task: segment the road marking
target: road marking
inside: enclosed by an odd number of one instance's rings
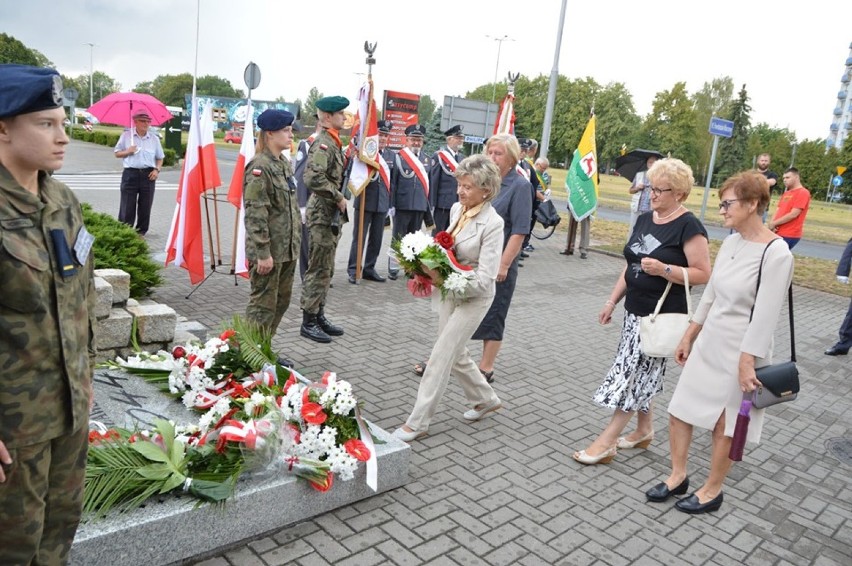
[[[121,183],[121,173],[109,173],[107,174],[55,174],[53,177],[69,186],[73,190],[91,190],[118,191]],[[178,184],[158,180],[156,183],[156,190],[178,190]]]

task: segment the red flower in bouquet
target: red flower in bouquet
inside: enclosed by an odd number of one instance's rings
[[[333,485],[333,473],[329,472],[324,478],[320,479],[308,479],[310,485],[316,490],[320,492],[327,492]]]
[[[220,340],[225,341],[227,341],[237,333],[234,329],[228,329],[224,331],[223,331],[220,336]]]
[[[115,440],[120,439],[120,435],[117,430],[112,429],[108,429],[103,433],[97,430],[93,430],[89,432],[88,438],[89,444],[99,444],[104,441]]]
[[[176,359],[180,359],[185,357],[186,355],[186,349],[181,346],[177,346],[173,349],[172,354],[172,356]]]
[[[414,297],[421,298],[425,298],[431,296],[433,289],[433,285],[431,279],[425,276],[417,274],[407,282],[407,287],[409,291]]]
[[[301,414],[305,421],[309,424],[319,425],[324,423],[328,417],[323,411],[323,407],[317,403],[310,402],[302,405]]]
[[[371,455],[370,451],[362,441],[358,439],[351,439],[343,444],[345,451],[359,461],[364,462],[368,461]]]
[[[434,237],[434,241],[438,244],[443,248],[448,250],[451,249],[454,244],[454,239],[447,231],[442,231],[437,233]]]
[[[291,374],[287,381],[285,383],[283,389],[284,393],[286,394],[290,388],[291,387],[297,383],[297,382],[296,378],[294,374]]]

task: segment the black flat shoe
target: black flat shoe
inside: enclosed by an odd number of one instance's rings
[[[825,350],[824,354],[830,356],[847,355],[849,350],[848,349],[841,348],[835,345]]]
[[[716,511],[720,508],[723,501],[723,494],[721,491],[715,498],[705,503],[700,503],[697,495],[693,494],[686,498],[678,501],[675,506],[678,510],[690,514],[702,514]]]
[[[662,482],[658,484],[646,491],[646,497],[648,501],[655,502],[663,502],[673,495],[683,495],[688,491],[689,485],[689,479],[687,476],[679,485],[672,489],[669,489],[666,483]]]
[[[385,282],[386,278],[373,271],[365,271],[363,274],[363,278],[370,281],[379,282]]]

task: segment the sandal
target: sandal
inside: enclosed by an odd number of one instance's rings
[[[489,384],[493,383],[495,380],[494,376],[494,372],[493,370],[489,371],[485,371],[480,368],[479,370]]]
[[[425,372],[427,365],[428,362],[423,362],[415,365],[413,369],[414,373],[418,375],[418,376],[422,376]]]

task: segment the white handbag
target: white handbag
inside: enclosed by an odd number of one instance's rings
[[[689,325],[692,315],[692,308],[687,269],[681,267],[683,275],[687,307],[687,313],[666,313],[660,314],[659,312],[672,286],[673,282],[669,281],[663,294],[659,300],[653,313],[640,318],[640,347],[644,355],[651,357],[674,357],[675,350]]]

